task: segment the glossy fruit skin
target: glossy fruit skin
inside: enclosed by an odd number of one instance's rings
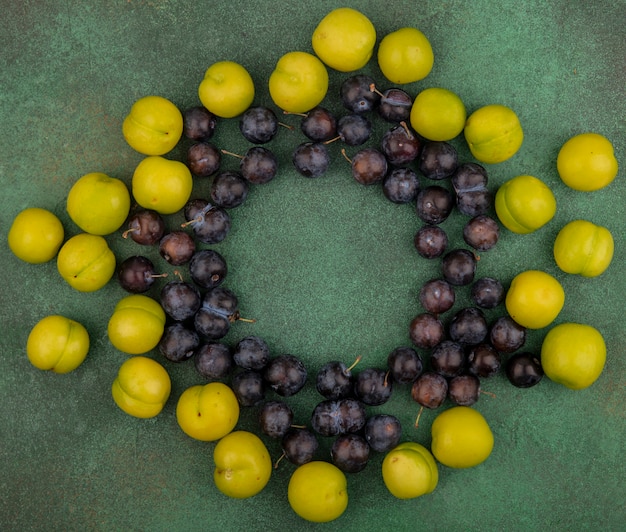
[[[323,143],[317,142],[305,142],[296,147],[292,155],[292,161],[295,168],[302,176],[309,178],[314,178],[319,177],[325,173],[330,164],[330,156],[327,147]]]
[[[264,402],[266,390],[266,384],[260,371],[249,369],[245,369],[235,374],[231,381],[231,386],[241,407],[248,407],[258,405]]]
[[[420,184],[416,172],[407,167],[405,168],[395,168],[390,171],[384,179],[382,185],[383,189],[383,193],[387,199],[396,204],[402,204],[414,202],[420,189]]]
[[[254,82],[246,69],[240,64],[230,61],[220,61],[211,65],[205,72],[204,78],[199,85],[198,90],[199,99],[206,109],[220,118],[232,118],[241,114],[252,104],[255,94]]]
[[[560,269],[567,273],[580,275],[584,277],[596,277],[602,274],[609,266],[612,260],[614,252],[614,243],[612,233],[606,228],[585,220],[574,220],[565,225],[559,232],[554,242],[553,251],[555,260]]]
[[[263,370],[270,361],[271,355],[269,347],[263,339],[257,336],[247,336],[239,341],[234,348],[233,358],[236,365],[244,369]]]
[[[214,481],[218,489],[227,496],[240,499],[249,498],[261,492],[269,481],[272,471],[272,464],[269,452],[260,438],[251,432],[245,431],[235,431],[223,437],[216,445],[213,452],[213,460],[215,464]]]
[[[402,435],[402,429],[401,424],[398,418],[389,414],[374,414],[368,418],[364,428],[364,435],[366,440],[372,449],[377,452],[388,452],[398,444]]]
[[[444,279],[453,286],[464,286],[473,283],[476,270],[476,257],[472,252],[466,249],[458,248],[452,250],[445,254],[442,260],[442,274]]]
[[[356,473],[363,470],[369,461],[370,451],[370,446],[362,435],[350,433],[338,436],[333,443],[331,447],[331,455],[332,463],[344,472],[349,473]]]
[[[432,492],[436,488],[439,478],[438,467],[433,456],[427,448],[415,442],[403,442],[387,453],[382,464],[382,474],[385,485],[392,495],[400,499],[412,499]]]
[[[84,175],[75,182],[69,192],[66,203],[67,211],[73,221],[85,232],[98,235],[106,235],[114,232],[120,228],[127,219],[130,209],[130,193],[125,183],[119,179],[111,177],[103,173],[95,172]]]
[[[189,436],[200,441],[215,441],[221,439],[232,431],[236,425],[239,418],[240,407],[235,395],[231,388],[221,382],[213,382],[203,385],[195,385],[188,388],[179,397],[176,409],[176,415],[179,426]]]
[[[393,123],[398,123],[409,120],[413,103],[412,97],[405,91],[398,88],[394,87],[383,91],[381,98],[380,103],[377,109],[378,113],[383,120]]]
[[[328,73],[323,63],[315,56],[306,52],[295,51],[284,54],[278,61],[269,79],[269,89],[270,95],[275,105],[284,111],[295,113],[304,113],[319,105],[326,95],[328,88]]]
[[[614,180],[618,173],[618,162],[615,157],[613,147],[609,139],[597,133],[583,133],[573,137],[563,144],[557,156],[557,170],[563,182],[572,189],[580,191],[593,191],[601,189],[607,186]]]
[[[232,224],[231,216],[224,208],[214,205],[203,199],[196,199],[189,202],[185,205],[184,214],[188,224],[191,228],[196,239],[203,243],[210,244],[215,244],[224,240],[230,231]]]
[[[109,247],[107,242],[102,236],[85,233],[80,233],[67,240],[60,249],[57,256],[57,268],[62,278],[73,288],[81,292],[92,292],[98,290],[107,284],[115,272],[116,262],[115,256]]]
[[[554,195],[548,186],[534,176],[526,175],[520,175],[505,182],[498,190],[495,197],[495,209],[500,222],[512,232],[520,234],[529,234],[546,225],[555,215],[557,206]]]
[[[466,307],[461,309],[455,314],[450,322],[448,329],[449,336],[452,340],[460,343],[466,346],[476,345],[482,342],[488,334],[488,327],[486,319],[481,309],[474,307]]]
[[[165,261],[174,266],[179,266],[188,263],[192,259],[196,252],[196,244],[192,237],[187,232],[180,230],[168,232],[160,239],[158,249],[161,256]]]
[[[424,222],[428,224],[436,225],[440,224],[448,218],[452,211],[454,206],[454,199],[451,193],[444,187],[437,185],[430,185],[420,190],[417,195],[416,202],[416,211],[419,218]]]
[[[15,256],[24,261],[33,264],[45,263],[53,259],[62,245],[64,237],[64,228],[57,216],[45,209],[32,207],[23,210],[15,217],[9,230],[7,236],[8,245]]]
[[[427,88],[419,93],[414,100],[410,115],[411,125],[418,134],[431,141],[450,141],[459,135],[463,130],[466,120],[466,109],[460,98],[453,92],[443,88]]]
[[[166,370],[157,362],[150,358],[142,356],[136,356],[126,360],[119,368],[117,376],[113,382],[111,392],[116,405],[129,415],[140,418],[153,418],[161,412],[170,395],[171,389],[171,380]]]
[[[222,154],[214,144],[207,142],[201,142],[191,145],[187,151],[186,163],[192,173],[199,177],[208,177],[216,173],[220,167],[222,159]]]
[[[354,389],[354,378],[352,373],[343,362],[337,361],[331,361],[324,364],[318,371],[316,375],[316,389],[321,395],[327,399],[335,400],[352,396]]]
[[[299,466],[312,461],[319,447],[319,443],[314,433],[307,429],[293,427],[288,430],[281,440],[281,447],[286,458],[292,463]]]
[[[451,284],[442,279],[432,279],[425,283],[420,290],[419,297],[419,301],[426,311],[435,315],[441,314],[449,310],[454,304],[456,297],[454,290]]]
[[[297,468],[291,476],[288,486],[288,501],[295,513],[305,520],[313,522],[329,522],[339,517],[346,509],[348,504],[347,481],[344,473],[335,465],[322,461],[312,461]]]
[[[90,345],[89,334],[82,324],[69,318],[58,315],[50,315],[41,319],[30,331],[26,345],[26,354],[32,365],[39,369],[49,371],[60,374],[64,374],[72,371],[82,364],[88,353]]]
[[[183,116],[179,109],[169,100],[160,96],[151,95],[140,98],[132,106],[122,125],[122,132],[125,139],[132,148],[145,155],[163,155],[173,149],[181,138],[183,130]]]
[[[283,438],[293,423],[294,414],[290,406],[285,401],[267,401],[261,407],[259,413],[259,423],[261,431],[268,436],[272,438],[279,439]]]
[[[432,371],[448,379],[459,375],[464,369],[466,358],[464,347],[457,341],[447,339],[442,341],[432,349],[429,357],[430,367]]]
[[[346,146],[360,146],[369,140],[372,132],[372,125],[370,120],[365,116],[354,113],[346,115],[340,117],[337,124],[337,130],[338,136]]]
[[[121,235],[126,239],[129,235],[133,241],[141,245],[151,246],[155,244],[162,238],[165,233],[165,223],[163,218],[160,214],[153,210],[141,208],[131,215],[128,222],[128,229]]]
[[[414,317],[409,326],[409,335],[413,344],[419,348],[424,349],[430,349],[442,341],[445,335],[443,323],[437,317],[432,314],[425,312]]]
[[[242,134],[248,141],[254,144],[265,144],[274,138],[278,131],[279,126],[278,119],[275,113],[272,109],[262,106],[255,106],[247,109],[242,115],[239,120],[239,127]]]
[[[202,143],[208,141],[214,134],[217,124],[217,117],[203,106],[195,106],[186,109],[183,113],[183,135],[188,139]]]
[[[431,44],[426,36],[418,29],[411,27],[404,27],[386,35],[379,44],[377,55],[378,64],[384,76],[393,83],[400,84],[411,83],[423,79],[431,72],[434,61],[434,56]]]
[[[319,105],[308,111],[301,121],[300,128],[303,134],[310,140],[314,142],[324,142],[334,138],[337,134],[337,118],[327,109]]]
[[[125,290],[131,293],[142,293],[148,291],[153,284],[155,279],[155,273],[154,266],[151,260],[144,256],[136,255],[127,258],[120,264],[117,270],[117,276],[120,286]]]
[[[387,359],[387,366],[389,370],[389,374],[393,381],[401,385],[408,384],[412,384],[419,376],[422,372],[424,368],[422,360],[419,354],[412,347],[398,347],[390,352]]]
[[[263,377],[267,384],[271,388],[279,395],[283,397],[288,397],[294,395],[302,389],[306,383],[307,375],[307,371],[302,361],[293,355],[287,354],[283,354],[272,358],[263,370]]]
[[[584,324],[566,322],[555,326],[549,331],[544,338],[541,349],[541,363],[545,374],[548,378],[573,390],[588,388],[601,376],[606,360],[606,345],[602,334],[594,327]]]
[[[526,328],[520,325],[509,316],[499,316],[491,325],[489,335],[489,340],[492,346],[500,353],[512,353],[518,350],[524,345],[526,337]]]
[[[475,305],[484,309],[491,309],[495,308],[504,301],[505,295],[505,289],[500,281],[491,277],[483,277],[478,279],[472,284],[471,291],[471,298]]]
[[[497,374],[501,368],[502,362],[500,353],[488,343],[482,343],[470,348],[467,353],[467,368],[470,374],[474,375],[480,378],[490,378]]]
[[[230,374],[234,365],[232,353],[230,347],[225,344],[214,342],[203,343],[194,351],[193,360],[196,371],[203,377],[207,379],[214,380],[226,379]]]
[[[366,405],[375,406],[385,404],[390,398],[393,390],[392,380],[388,378],[388,373],[386,369],[378,368],[366,368],[358,373],[354,380],[354,395]]]
[[[467,119],[464,130],[465,138],[472,154],[480,163],[497,164],[510,158],[518,151],[522,144],[524,135],[519,119],[513,110],[503,105],[491,104],[480,108],[472,113]]]
[[[230,171],[222,171],[215,176],[211,184],[210,193],[211,200],[214,205],[227,209],[231,209],[239,206],[243,204],[248,196],[249,188],[248,181],[244,179],[242,175],[238,172]]]
[[[232,323],[239,319],[238,300],[237,296],[230,290],[221,286],[217,286],[204,294],[201,307],[194,317],[194,328],[201,336],[210,340],[217,340],[224,337],[230,329]]]
[[[429,259],[439,258],[445,252],[448,245],[448,238],[446,233],[441,227],[432,225],[425,225],[418,230],[414,237],[414,245],[420,256]]]
[[[464,406],[455,406],[444,411],[435,418],[431,427],[432,441],[431,449],[434,456],[440,463],[452,468],[467,468],[476,466],[485,461],[491,453],[494,445],[494,439],[493,434],[485,418],[477,411],[470,407]]]
[[[421,374],[413,383],[411,390],[411,396],[413,400],[423,407],[431,409],[435,409],[441,406],[447,397],[448,389],[448,381],[443,375],[429,370]]]
[[[336,436],[341,434],[358,432],[364,427],[367,417],[365,406],[361,401],[351,398],[344,398],[336,400],[324,400],[317,404],[313,411],[311,418],[311,425],[315,432],[323,436]]]
[[[351,161],[352,177],[359,183],[367,186],[381,183],[387,173],[388,167],[387,159],[381,152],[374,148],[365,148],[356,153]]]
[[[455,173],[451,178],[451,183],[454,189],[456,196],[456,202],[458,211],[467,216],[476,216],[482,214],[487,214],[492,204],[492,195],[489,189],[487,188],[488,178],[487,172],[483,166],[473,163],[464,163],[459,165]]]
[[[150,297],[138,294],[125,297],[118,302],[108,322],[107,331],[108,337],[114,347],[123,352],[134,355],[146,353],[157,346],[164,331],[166,316],[160,304]]]
[[[227,263],[223,256],[217,251],[208,249],[202,249],[194,252],[189,262],[189,273],[194,283],[200,287],[206,289],[211,289],[223,283],[228,272]]]
[[[506,375],[510,383],[519,388],[528,388],[534,386],[540,382],[544,374],[540,360],[536,356],[531,353],[525,352],[518,352],[508,358],[505,364],[505,369]]]
[[[370,89],[371,86],[375,84],[374,79],[369,76],[362,74],[358,74],[347,78],[343,81],[340,87],[340,98],[344,107],[350,112],[359,114],[371,111],[377,107],[380,101],[380,95]]]
[[[453,404],[463,406],[470,406],[476,403],[480,396],[480,381],[478,377],[472,374],[462,374],[451,378],[448,387],[448,397]]]
[[[253,146],[247,150],[243,158],[240,163],[240,171],[245,180],[253,184],[265,184],[272,180],[276,175],[278,168],[278,160],[274,153],[268,149],[262,146]]]
[[[201,303],[201,296],[199,290],[194,284],[180,280],[170,281],[163,286],[160,293],[160,302],[162,307],[168,316],[176,321],[183,321],[192,318],[199,308]]]
[[[389,164],[396,167],[407,165],[414,161],[420,153],[422,143],[418,136],[405,125],[395,125],[383,134],[381,141],[381,149]]]
[[[419,170],[426,178],[439,181],[451,177],[456,171],[458,167],[458,154],[456,149],[452,144],[442,141],[427,141],[424,145],[421,151],[419,159]]]
[[[166,326],[158,345],[158,349],[161,355],[172,362],[179,363],[190,359],[194,354],[200,344],[200,338],[196,331],[192,328],[180,322],[175,322]]]
[[[466,244],[479,251],[487,251],[493,248],[498,242],[500,235],[500,231],[499,226],[495,220],[489,216],[484,214],[480,214],[470,219],[465,225],[463,229],[463,238]]]
[[[343,7],[330,11],[317,25],[312,36],[312,47],[316,54],[326,65],[340,72],[350,72],[358,70],[365,66],[373,54],[376,38],[376,31],[371,21],[362,13],[352,8]]]
[[[552,323],[560,312],[564,304],[565,296],[563,288],[557,279],[545,272],[538,270],[527,270],[515,276],[512,281],[506,295],[505,304],[508,314],[520,325],[529,329],[540,329]]]
[[[157,211],[160,214],[172,214],[182,209],[189,198],[192,190],[193,182],[191,173],[188,167],[181,162],[164,158],[160,156],[149,156],[142,160],[135,169],[132,179],[132,195],[140,206]]]

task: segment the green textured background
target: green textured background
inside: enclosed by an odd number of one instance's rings
[[[594,324],[607,340],[608,358],[604,374],[590,389],[574,392],[546,380],[530,390],[515,389],[500,375],[483,385],[497,397],[483,396],[475,407],[487,417],[495,436],[495,450],[486,462],[471,470],[440,469],[440,484],[432,495],[409,501],[396,500],[386,491],[379,473],[382,455],[374,455],[364,472],[348,477],[350,505],[342,517],[328,526],[309,525],[290,511],[285,494],[293,465],[283,461],[264,491],[249,501],[229,500],[212,484],[212,445],[191,440],[178,428],[174,415],[176,400],[186,387],[201,382],[191,363],[175,365],[153,352],[173,376],[173,394],[161,415],[149,421],[123,415],[110,398],[110,384],[125,356],[109,344],[105,327],[116,301],[127,294],[113,281],[95,294],[76,293],[59,278],[54,261],[33,267],[17,260],[8,249],[5,235],[16,213],[31,205],[50,209],[64,221],[67,237],[79,232],[65,213],[65,198],[73,182],[84,173],[101,171],[129,182],[140,156],[127,146],[121,134],[121,122],[135,99],[151,93],[167,97],[182,108],[198,104],[197,87],[208,65],[219,60],[235,60],[249,68],[257,87],[256,104],[271,104],[265,83],[279,56],[291,50],[311,51],[310,36],[317,22],[338,3],[325,0],[272,2],[171,0],[78,2],[0,1],[0,143],[2,304],[0,334],[0,530],[305,530],[318,528],[352,530],[530,530],[619,530],[624,526],[625,345],[624,332],[624,171],[608,188],[594,193],[574,192],[561,184],[554,165],[561,144],[573,134],[594,130],[613,140],[619,162],[626,165],[626,5],[625,1],[434,1],[372,0],[352,3],[372,19],[380,37],[402,26],[418,26],[429,38],[435,51],[435,68],[425,80],[407,87],[412,94],[434,85],[457,91],[470,112],[484,104],[501,103],[516,109],[527,135],[519,154],[503,164],[488,167],[491,189],[517,174],[534,174],[550,185],[558,201],[557,215],[544,229],[524,237],[503,230],[499,246],[480,257],[478,274],[498,276],[505,284],[522,269],[541,268],[557,276],[566,290],[566,303],[558,320]],[[281,173],[271,184],[253,188],[246,204],[232,212],[233,232],[215,248],[227,258],[230,270],[226,285],[238,293],[243,314],[258,319],[256,324],[237,324],[226,339],[230,344],[251,333],[264,337],[275,354],[287,352],[303,357],[312,375],[324,361],[364,356],[362,367],[384,365],[389,350],[408,343],[408,321],[421,310],[416,295],[423,281],[439,275],[439,262],[419,259],[411,240],[420,224],[412,207],[389,204],[378,187],[365,188],[355,183],[335,144],[331,172],[318,180],[306,180],[290,169],[290,152],[304,137],[284,129],[271,145],[281,159]],[[89,330],[93,346],[85,363],[70,375],[47,374],[31,367],[24,352],[28,331],[39,319],[54,312],[80,320]],[[610,270],[595,280],[563,275],[550,255],[553,238],[565,222],[582,217],[611,229],[617,248]],[[405,438],[430,445],[429,426],[437,412],[426,411],[418,430],[411,425],[418,409],[406,387],[397,387],[391,402],[372,410],[393,413],[402,420]],[[234,121],[223,121],[214,142],[234,152],[247,148]],[[159,261],[156,253],[124,240],[119,233],[106,237],[119,258],[142,252]],[[305,422],[318,398],[311,385],[292,401],[298,420]],[[462,216],[444,222],[453,246],[461,246]],[[336,93],[344,75],[332,71],[327,105],[339,111]],[[255,430],[255,409],[245,410],[237,427]],[[545,330],[530,333],[526,348],[537,353]],[[374,60],[364,70],[386,86]],[[206,196],[209,181],[197,180],[194,196]],[[462,160],[471,160],[462,138],[454,140]],[[468,302],[466,290],[459,290],[457,309]],[[281,454],[277,442],[266,442],[274,458]],[[328,459],[329,441],[323,440],[319,458]],[[168,156],[183,158],[185,142]],[[236,169],[236,160],[225,160],[223,167]],[[181,219],[174,216],[168,221],[172,229]]]

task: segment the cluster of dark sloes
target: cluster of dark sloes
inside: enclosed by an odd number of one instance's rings
[[[272,356],[264,339],[249,335],[232,347],[223,340],[234,322],[242,319],[235,293],[221,285],[227,276],[227,261],[215,250],[202,248],[199,244],[214,245],[225,239],[231,227],[230,210],[245,203],[251,186],[269,183],[278,172],[278,158],[265,145],[277,135],[281,125],[275,112],[263,106],[251,107],[238,120],[242,136],[254,145],[241,155],[218,149],[211,141],[218,121],[205,107],[191,107],[184,112],[184,136],[192,142],[185,162],[196,177],[212,177],[208,199],[190,199],[184,209],[185,221],[178,230],[168,231],[161,214],[142,208],[131,215],[125,235],[141,245],[158,246],[159,254],[170,266],[186,266],[187,281],[182,274],[162,285],[159,300],[169,320],[158,348],[170,362],[192,359],[198,373],[207,380],[228,380],[241,406],[258,408],[260,429],[266,436],[280,440],[284,458],[299,466],[313,459],[319,447],[318,437],[332,437],[331,460],[345,472],[358,472],[366,466],[371,451],[385,452],[397,445],[403,432],[399,419],[389,414],[368,414],[367,406],[381,406],[390,399],[394,384],[410,386],[411,397],[423,408],[438,408],[446,399],[457,405],[471,405],[479,399],[482,379],[494,376],[503,366],[512,385],[530,387],[543,377],[537,357],[521,351],[527,332],[506,315],[488,324],[483,310],[496,308],[504,300],[505,290],[498,280],[486,277],[476,279],[477,253],[491,249],[499,239],[499,225],[488,213],[493,204],[484,167],[474,163],[459,163],[456,149],[450,143],[422,140],[408,125],[412,102],[409,94],[395,87],[380,93],[371,77],[359,74],[345,79],[340,88],[340,100],[348,113],[338,117],[320,105],[301,116],[300,129],[307,139],[294,149],[291,158],[295,171],[308,178],[320,177],[330,168],[329,144],[338,141],[349,147],[363,146],[372,137],[372,112],[390,124],[378,147],[362,147],[349,159],[353,179],[364,185],[380,184],[385,198],[397,204],[413,203],[423,225],[415,234],[414,247],[426,259],[441,259],[441,277],[424,283],[418,297],[424,310],[411,321],[408,333],[413,345],[395,348],[388,356],[386,368],[367,367],[356,374],[340,360],[327,363],[316,373],[315,385],[322,398],[305,424],[296,426],[292,409],[284,399],[299,392],[307,382],[307,370],[301,360],[290,354]],[[161,275],[147,256],[135,255],[119,264],[118,281],[130,293],[146,293]],[[449,240],[441,225],[455,209],[469,218],[463,229],[463,239],[470,249],[448,249]],[[458,310],[445,327],[440,316],[454,307],[456,287],[470,286],[474,306]],[[221,170],[222,155],[239,157],[239,171]],[[433,184],[422,187],[418,173]],[[440,185],[447,178],[452,190]],[[267,399],[269,389],[279,396]]]

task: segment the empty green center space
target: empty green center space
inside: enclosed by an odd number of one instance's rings
[[[216,247],[225,257],[230,269],[225,284],[239,296],[241,315],[258,320],[255,324],[237,323],[225,340],[231,341],[251,333],[263,337],[276,352],[291,352],[302,357],[316,368],[325,361],[336,358],[349,363],[358,355],[364,356],[364,366],[384,365],[387,355],[393,348],[410,343],[408,329],[409,321],[422,310],[418,299],[419,289],[426,280],[441,276],[441,260],[420,258],[413,244],[414,233],[424,224],[417,216],[414,203],[398,205],[385,198],[380,184],[368,187],[359,184],[352,178],[349,163],[333,148],[331,167],[325,175],[315,179],[308,179],[298,174],[283,157],[277,178],[265,185],[253,186],[244,205],[230,211],[233,226],[225,241]],[[444,224],[449,234],[450,246],[461,246],[461,215],[454,213]],[[423,178],[422,187],[432,184]]]

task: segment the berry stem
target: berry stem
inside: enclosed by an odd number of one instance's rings
[[[346,160],[351,164],[352,164],[352,161],[347,155],[345,148],[342,148],[341,153]]]

